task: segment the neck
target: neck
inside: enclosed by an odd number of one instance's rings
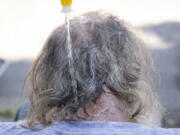
[[[121,102],[119,98],[112,93],[111,91],[106,88],[105,87],[106,91],[105,89],[106,92],[101,95],[97,100],[95,104],[91,104],[86,106],[86,110],[88,114],[88,116],[81,107],[78,111],[77,113],[78,117],[82,118],[86,120],[97,121],[108,121],[125,122],[135,122],[135,120],[131,119],[130,115],[127,113],[125,105]]]

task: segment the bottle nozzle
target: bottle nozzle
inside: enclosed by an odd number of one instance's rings
[[[61,0],[61,4],[63,8],[62,7],[62,12],[67,13],[71,12],[72,10],[71,11],[72,0]]]

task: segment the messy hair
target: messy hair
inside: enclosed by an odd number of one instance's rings
[[[72,78],[70,74],[67,46],[67,39],[66,37],[67,33],[66,26],[62,25],[54,30],[47,40],[39,56],[34,63],[28,78],[31,88],[30,97],[29,97],[31,105],[28,119],[28,123],[31,128],[39,124],[49,125],[54,121],[75,120],[76,113],[79,108],[85,108],[86,104],[95,103],[96,100],[103,92],[102,86],[105,85],[107,87],[122,100],[126,107],[129,108],[127,112],[134,119],[139,123],[145,124],[154,127],[160,125],[161,117],[161,108],[155,91],[156,75],[151,58],[144,46],[142,41],[139,40],[126,24],[117,17],[111,14],[96,12],[91,12],[70,20],[70,30],[72,46],[72,51],[74,71],[74,80],[76,83],[76,89],[71,85],[72,81]]]

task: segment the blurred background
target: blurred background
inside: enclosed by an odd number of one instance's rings
[[[144,41],[151,52],[154,60],[155,65],[160,76],[160,86],[157,90],[162,103],[167,110],[165,118],[165,127],[180,127],[180,52],[180,0],[102,0],[73,0],[73,10],[71,16],[75,16],[86,12],[98,10],[106,10],[114,13],[137,29],[139,35]],[[53,29],[64,22],[64,14],[60,12],[61,8],[58,0],[0,0],[0,121],[13,121],[15,113],[18,107],[23,101],[25,97],[25,91],[23,88],[24,81],[32,63],[40,51],[46,39]]]

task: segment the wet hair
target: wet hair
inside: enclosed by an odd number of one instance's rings
[[[29,97],[31,104],[29,115],[27,120],[29,127],[33,127],[39,124],[50,125],[54,120],[59,121],[76,120],[76,113],[79,108],[84,108],[88,104],[95,103],[97,98],[103,93],[102,85],[104,85],[114,92],[126,106],[129,114],[134,119],[139,123],[145,124],[154,127],[160,125],[161,117],[161,109],[155,90],[155,80],[157,76],[155,72],[151,58],[146,50],[142,41],[138,39],[135,35],[125,23],[117,17],[111,14],[99,12],[91,12],[75,18],[70,21],[70,28],[72,47],[72,51],[74,71],[74,78],[71,77],[70,72],[67,45],[67,37],[66,39],[67,31],[65,25],[62,25],[54,30],[47,40],[40,54],[34,63],[28,77],[28,84],[30,84],[30,95]],[[72,81],[74,81],[77,87],[72,87]]]

